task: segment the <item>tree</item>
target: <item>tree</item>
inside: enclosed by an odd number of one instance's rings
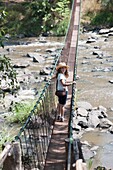
[[[11,60],[7,57],[4,55],[2,56],[0,56],[0,93],[2,93],[4,98],[5,94],[5,91],[8,91],[13,93],[16,86],[17,85],[16,72],[13,68],[13,66],[11,64]],[[0,14],[0,23],[1,27],[0,36],[0,44],[1,48],[5,48],[4,47],[3,41],[5,40],[5,31],[3,29],[2,24],[4,21],[4,19],[7,14],[5,11],[1,11]]]

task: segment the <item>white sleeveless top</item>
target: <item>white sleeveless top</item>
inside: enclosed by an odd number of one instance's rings
[[[61,90],[61,91],[65,89],[66,89],[67,92],[68,90],[67,86],[63,86],[61,82],[61,80],[65,80],[63,81],[66,82],[66,78],[64,74],[60,73],[59,72],[57,79],[57,90]]]

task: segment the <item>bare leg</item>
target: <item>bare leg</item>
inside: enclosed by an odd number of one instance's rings
[[[61,122],[65,121],[64,120],[64,105],[61,105],[60,103],[60,108],[61,118]]]
[[[58,115],[61,115],[60,108],[60,104],[58,102],[57,107],[57,111]]]
[[[61,117],[64,117],[64,106],[62,105],[60,105],[61,109],[60,107],[61,111]]]
[[[58,102],[57,107],[57,119],[60,120],[61,116],[61,112],[60,105]]]

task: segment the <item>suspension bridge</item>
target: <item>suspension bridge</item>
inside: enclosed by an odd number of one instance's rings
[[[44,170],[69,170],[73,169],[72,164],[73,164],[72,151],[72,118],[75,108],[76,84],[69,88],[69,93],[67,103],[65,109],[65,122],[58,122],[56,119],[56,112],[57,104],[55,94],[55,80],[49,80],[46,84],[40,96],[33,109],[30,113],[24,125],[20,130],[19,134],[15,137],[15,141],[10,145],[7,146],[3,151],[0,157],[0,162],[3,166],[3,170],[9,170]],[[51,78],[55,71],[56,65],[57,67],[58,62],[62,61],[66,62],[69,66],[69,80],[73,80],[76,81],[77,63],[76,58],[77,60],[77,51],[79,31],[80,19],[80,12],[81,0],[73,0],[72,8],[71,12],[69,25],[68,27],[64,46],[60,53],[57,55],[54,67],[50,74]],[[16,157],[14,155],[16,151]],[[10,160],[8,158],[10,154]],[[79,170],[83,170],[80,167]]]

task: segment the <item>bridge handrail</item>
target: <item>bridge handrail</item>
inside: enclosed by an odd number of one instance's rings
[[[73,76],[73,81],[76,81],[77,71],[77,63],[78,47],[79,34],[80,24],[80,14],[81,4],[81,0],[73,0],[73,6],[72,4],[73,11],[72,9],[73,13],[72,15],[73,19],[73,27],[72,32],[76,31],[75,38],[74,36],[75,40],[71,39],[72,43],[71,41],[72,45],[74,40],[75,41],[76,39],[76,43],[72,48],[74,47],[75,57],[74,63],[73,67],[74,65]],[[76,106],[76,99],[77,91],[76,86],[77,85],[73,84],[72,89],[71,108],[70,106],[71,110],[70,114],[69,129],[69,136],[68,151],[67,166],[67,170],[70,170],[72,167],[72,152],[73,136],[73,132],[72,128],[73,118]],[[70,47],[70,51],[69,55],[71,56],[71,44]],[[75,21],[76,20],[77,21],[75,26],[74,20]],[[78,6],[78,10],[77,8]],[[75,27],[77,28],[74,28]]]

